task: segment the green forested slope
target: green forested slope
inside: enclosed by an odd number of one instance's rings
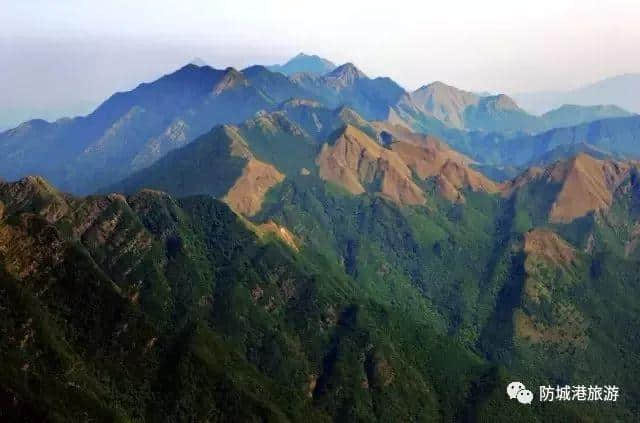
[[[145,191],[127,198],[115,195],[77,199],[60,194],[39,177],[2,185],[0,304],[4,315],[1,325],[2,387],[0,394],[4,420],[87,421],[431,421],[467,415],[503,384],[494,366],[435,330],[426,320],[413,320],[397,306],[378,301],[372,291],[345,274],[336,263],[308,259],[312,254],[298,254],[276,240],[260,240],[223,204],[207,197],[193,197],[178,201],[156,191]],[[481,380],[491,382],[475,392]]]

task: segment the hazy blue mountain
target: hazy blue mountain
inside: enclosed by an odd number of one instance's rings
[[[621,159],[636,159],[640,157],[640,116],[633,115],[626,117],[604,119],[568,127],[555,128],[535,134],[507,134],[494,132],[472,131],[464,131],[451,128],[437,128],[432,125],[430,133],[436,134],[454,148],[475,160],[477,169],[494,180],[504,180],[512,177],[526,166],[544,164],[557,160],[569,158],[578,153],[584,152],[599,158],[606,157]]]
[[[401,97],[406,94],[405,90],[392,80],[386,77],[370,78],[350,62],[342,65],[325,75],[319,76],[306,73],[293,75],[292,80],[301,87],[312,93],[330,108],[334,108],[344,105],[352,108],[362,115],[367,120],[382,120],[387,119],[391,107],[398,102]]]
[[[446,140],[451,146],[485,164],[505,164],[506,139],[542,132],[556,126],[566,126],[589,120],[629,114],[618,108],[607,106],[593,107],[567,106],[539,117],[528,114],[506,95],[481,96],[436,82],[409,94],[389,77],[370,78],[350,62],[325,74],[297,73],[290,77],[261,66],[252,66],[241,71],[231,68],[221,70],[190,64],[151,83],[145,83],[128,92],[116,93],[87,116],[55,121],[33,120],[0,134],[0,176],[12,180],[30,174],[43,175],[64,190],[83,194],[125,178],[132,173],[149,166],[169,152],[188,143],[218,124],[239,124],[263,110],[270,112],[288,104],[282,111],[317,141],[325,138],[342,124],[349,123],[367,132],[368,121],[386,121]],[[299,103],[296,112],[291,106],[299,99],[317,103],[321,109]],[[534,156],[525,156],[523,149],[524,164]]]
[[[518,143],[523,142],[527,144],[527,154],[532,155],[527,162],[521,163],[525,157],[518,157],[518,165],[511,165],[507,164],[509,159],[500,159],[506,164],[478,164],[473,167],[482,173],[486,176],[498,182],[505,182],[513,179],[524,172],[529,168],[534,167],[545,167],[556,162],[568,160],[580,154],[586,154],[594,158],[602,160],[609,159],[623,160],[635,156],[627,154],[619,154],[604,150],[586,142],[580,142],[568,144],[561,144],[551,148],[548,144],[543,144],[539,150],[529,148],[533,144],[529,141],[518,140],[512,145],[505,145],[501,147],[501,151],[495,152],[494,156],[500,157],[503,155],[510,157],[516,155],[512,152],[518,150]]]
[[[309,136],[318,142],[322,142],[329,138],[332,133],[347,124],[350,124],[357,127],[374,138],[377,138],[377,132],[370,123],[363,118],[354,110],[346,106],[342,106],[335,109],[331,109],[315,101],[300,99],[291,99],[281,105],[278,109],[279,112],[284,114],[291,121],[296,123]]]
[[[591,144],[585,143],[576,143],[574,144],[562,144],[540,155],[534,157],[523,167],[540,166],[545,166],[561,160],[565,160],[583,153],[597,159],[623,159],[624,155],[617,154],[598,148]]]
[[[550,111],[542,115],[542,119],[545,121],[547,128],[557,128],[573,126],[588,122],[609,118],[633,116],[633,114],[619,107],[611,105],[602,105],[588,106],[570,105],[566,104],[558,108]]]
[[[543,121],[519,108],[513,99],[505,95],[492,95],[484,96],[453,87],[440,82],[434,82],[404,96],[400,100],[394,107],[394,117],[403,121],[418,130],[423,125],[428,132],[431,120],[436,119],[449,128],[473,131],[498,132],[535,132],[545,128]]]
[[[249,82],[252,86],[257,88],[275,104],[281,103],[292,98],[304,96],[309,97],[313,97],[312,95],[293,82],[286,76],[278,72],[274,72],[263,66],[255,65],[242,70],[242,74]]]
[[[536,132],[545,129],[545,123],[536,117],[527,113],[518,106],[513,99],[505,95],[501,94],[495,96],[481,97],[476,105],[471,106],[464,110],[464,121],[467,129],[489,132],[502,132],[506,133],[523,132]]]
[[[239,179],[243,173],[250,178],[254,176],[251,171],[257,169],[256,180],[263,181],[256,185],[265,185],[267,179],[277,182],[280,172],[298,174],[302,168],[313,169],[315,156],[319,149],[318,144],[306,134],[304,130],[286,116],[284,112],[278,111],[273,113],[262,112],[238,126],[228,125],[220,125],[199,137],[195,141],[184,147],[171,152],[150,166],[135,173],[121,181],[101,190],[103,192],[136,192],[143,187],[165,191],[178,196],[205,194],[222,198]]]
[[[315,55],[307,55],[303,53],[300,53],[282,65],[274,65],[266,67],[273,72],[279,72],[286,75],[292,75],[296,73],[307,73],[319,75],[323,75],[332,71],[336,68],[335,64],[328,60]]]
[[[458,89],[438,81],[429,84],[424,86],[402,97],[395,108],[401,117],[419,119],[421,115],[427,117],[436,119],[448,127],[459,129],[465,129],[464,112],[468,107],[475,105],[479,102],[480,96],[473,93]]]
[[[640,74],[636,73],[616,76],[599,81],[571,91],[543,92],[521,93],[513,96],[523,108],[534,113],[541,114],[565,104],[590,105],[611,104],[635,113],[640,113],[640,78]]]
[[[388,78],[370,79],[352,65],[345,65],[324,76],[316,78],[308,74],[297,74],[314,79],[314,84],[307,85],[261,66],[253,66],[241,71],[231,68],[223,70],[190,64],[151,83],[143,83],[132,91],[115,94],[87,116],[50,123],[42,120],[31,121],[0,134],[0,176],[13,180],[28,174],[44,175],[62,189],[77,193],[86,193],[124,178],[133,172],[149,166],[172,150],[185,145],[217,124],[243,122],[261,110],[274,110],[291,98],[305,98],[323,102],[327,107],[324,119],[325,128],[334,128],[335,114],[348,113],[345,108],[338,112],[328,111],[350,105],[357,112],[371,118],[386,119],[388,109],[404,91]],[[320,131],[324,137],[328,132]],[[358,116],[352,119],[364,120]]]
[[[62,108],[56,107],[18,107],[7,103],[0,105],[0,131],[11,129],[26,121],[36,119],[41,119],[49,121],[54,121],[58,119],[70,116],[76,116],[85,115],[94,110],[99,102],[86,100]]]
[[[503,140],[491,146],[495,164],[521,166],[530,163],[547,163],[554,160],[566,158],[580,152],[586,152],[599,157],[607,156],[635,158],[640,157],[640,116],[636,115],[630,117],[606,119],[566,128],[557,128],[535,135]]]
[[[524,167],[508,166],[485,164],[476,164],[472,166],[472,167],[490,179],[499,183],[503,183],[511,180],[515,178],[522,173],[525,169]]]
[[[244,73],[231,68],[220,70],[190,64],[151,83],[141,84],[132,91],[115,94],[88,116],[61,120],[51,123],[40,120],[27,122],[13,129],[0,134],[0,176],[9,179],[16,179],[27,174],[42,174],[55,183],[62,189],[79,193],[91,192],[97,187],[120,180],[134,171],[148,166],[168,152],[187,143],[219,123],[239,123],[254,115],[257,111],[274,107],[287,98],[294,96],[307,96],[306,92],[279,73],[272,73],[261,67],[247,68]]]
[[[439,121],[446,127],[459,130],[493,132],[510,134],[525,133],[534,133],[558,127],[571,126],[586,122],[612,117],[627,117],[631,113],[614,106],[563,106],[542,116],[535,116],[520,108],[515,100],[505,95],[482,95],[458,89],[440,82],[435,82],[404,95],[394,107],[392,119],[402,121],[416,130],[426,132],[443,130],[433,120]]]

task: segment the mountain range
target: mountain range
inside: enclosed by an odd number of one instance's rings
[[[0,176],[11,180],[30,174],[42,174],[63,190],[84,194],[118,181],[152,164],[168,152],[185,145],[217,124],[224,123],[239,124],[261,111],[273,111],[296,102],[319,103],[328,109],[350,108],[366,120],[387,121],[442,138],[457,148],[479,160],[482,156],[471,151],[472,145],[492,137],[509,139],[519,134],[531,134],[559,126],[569,126],[605,118],[628,116],[629,112],[613,107],[564,107],[540,117],[527,114],[505,95],[483,97],[436,82],[410,93],[388,78],[369,78],[350,62],[325,74],[297,73],[290,77],[261,66],[253,66],[240,71],[233,68],[222,70],[190,64],[151,83],[143,83],[132,91],[115,94],[87,116],[50,122],[33,120],[0,134]],[[297,62],[310,56],[298,56],[291,61]]]
[[[478,95],[436,82],[409,93],[389,78],[371,78],[351,63],[314,72],[318,58],[300,55],[287,70],[257,66],[219,70],[192,64],[128,92],[115,94],[88,116],[51,122],[33,120],[0,134],[0,231],[0,421],[104,422],[253,421],[288,422],[527,421],[637,421],[640,417],[640,311],[638,304],[640,249],[640,117],[613,106],[564,106],[541,116],[528,114],[506,95]],[[517,379],[528,386],[617,385],[622,393],[616,402],[562,401],[523,405],[505,395],[506,384]]]
[[[587,122],[609,118],[630,116],[633,114],[615,106],[587,106],[563,105],[540,116],[532,115],[520,108],[513,99],[503,94],[497,95],[480,95],[455,88],[439,82],[434,82],[406,95],[394,108],[394,115],[417,130],[429,130],[428,118],[435,119],[448,127],[462,130],[501,133],[516,133],[520,132],[535,133],[554,128],[572,126]]]

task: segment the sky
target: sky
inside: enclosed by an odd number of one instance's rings
[[[300,0],[235,0],[231,1],[203,0],[127,0],[92,1],[80,0],[0,0],[0,127],[32,117],[56,118],[62,115],[86,113],[114,92],[132,89],[140,82],[149,81],[174,70],[198,56],[216,68],[281,63],[300,52],[323,56],[338,64],[351,61],[370,76],[389,76],[408,90],[438,80],[467,90],[507,93],[573,89],[609,76],[640,72],[640,1],[636,0],[509,0],[369,1],[325,0],[313,2]]]

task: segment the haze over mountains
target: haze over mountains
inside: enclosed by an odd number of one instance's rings
[[[563,92],[538,92],[515,94],[514,98],[520,103],[523,108],[537,114],[545,113],[564,104],[582,105],[587,106],[603,104],[608,105],[614,105],[635,113],[640,113],[640,100],[638,94],[640,90],[640,74],[626,74],[607,78],[574,90]]]
[[[0,134],[0,309],[0,413],[12,421],[271,421],[275,422],[636,421],[640,418],[640,309],[640,116],[613,105],[565,105],[541,115],[530,114],[508,95],[480,95],[435,81],[410,93],[387,77],[371,78],[351,62],[337,66],[319,57],[300,54],[282,66],[216,69],[193,62],[159,79],[111,96],[90,115],[52,122],[33,120]],[[504,397],[507,382],[525,380],[528,386],[576,384],[619,386],[623,394],[615,403],[556,401],[525,406]]]
[[[628,116],[629,112],[613,106],[579,107],[564,106],[540,117],[528,114],[506,95],[483,96],[463,91],[437,82],[409,93],[389,78],[370,78],[350,62],[335,68],[325,59],[300,54],[284,65],[291,76],[260,66],[252,66],[241,71],[231,68],[221,70],[190,64],[154,82],[142,84],[132,91],[115,94],[88,116],[61,120],[51,123],[35,120],[0,134],[0,166],[3,178],[14,179],[33,173],[44,175],[62,189],[86,194],[96,187],[111,184],[153,163],[171,150],[183,146],[218,123],[240,123],[261,110],[276,110],[291,99],[317,100],[332,110],[346,105],[366,120],[388,121],[418,131],[436,135],[477,160],[500,165],[505,163],[490,157],[504,156],[503,152],[483,151],[489,147],[483,140],[498,137],[501,148],[514,145],[507,140],[519,134],[529,134],[606,118]],[[610,152],[619,153],[612,147]]]

